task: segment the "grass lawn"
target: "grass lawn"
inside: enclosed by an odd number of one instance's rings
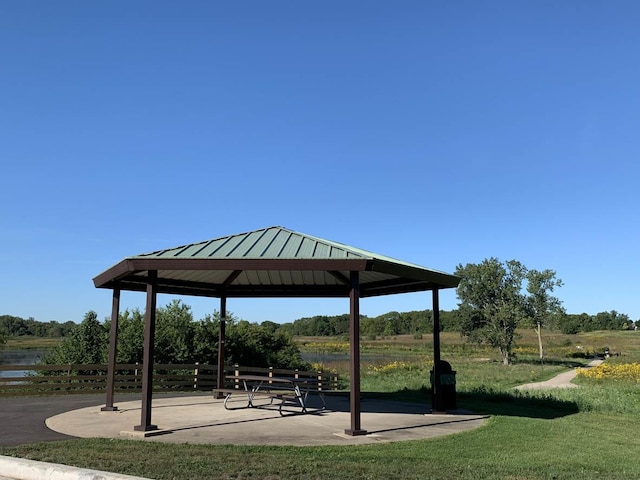
[[[442,479],[627,479],[640,478],[640,463],[636,461],[640,446],[637,434],[640,424],[638,416],[590,413],[579,413],[565,417],[546,419],[500,415],[492,417],[485,427],[472,431],[432,440],[394,443],[369,446],[331,447],[259,447],[180,445],[122,440],[76,440],[3,449],[0,453],[161,479],[316,478],[349,479],[353,478]]]
[[[458,402],[461,407],[492,415],[485,426],[475,430],[430,440],[361,446],[293,447],[271,447],[178,445],[129,440],[72,440],[0,449],[0,454],[17,456],[159,479],[289,479],[395,478],[400,479],[640,479],[640,464],[637,460],[640,448],[640,388],[637,381],[592,382],[581,378],[581,388],[523,394],[512,390],[514,385],[547,378],[583,361],[566,354],[589,340],[576,337],[569,343],[562,337],[548,349],[556,354],[544,365],[539,364],[523,342],[519,361],[511,367],[501,366],[492,352],[482,349],[474,350],[457,343],[443,348],[443,357],[450,361],[458,373]],[[404,343],[395,338],[387,347],[373,346],[387,356],[362,367],[363,391],[405,400],[424,396],[429,384],[429,346],[411,340]],[[616,357],[616,362],[629,358],[637,358],[640,336],[635,332],[612,332],[612,337],[600,334],[592,345],[607,345],[613,352],[616,344],[627,357]]]

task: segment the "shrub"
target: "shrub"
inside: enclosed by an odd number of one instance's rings
[[[577,376],[591,380],[602,381],[623,381],[640,383],[640,363],[612,364],[604,363],[600,365],[588,368],[578,368],[577,372]]]

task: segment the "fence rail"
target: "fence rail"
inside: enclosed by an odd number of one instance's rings
[[[0,397],[13,396],[58,395],[106,392],[107,378],[107,364],[69,364],[67,365],[0,365],[0,372],[28,372],[20,376],[0,376]],[[217,366],[201,363],[191,364],[154,364],[153,385],[154,391],[212,391],[217,385]],[[304,371],[268,368],[244,367],[233,365],[225,368],[223,375],[233,375],[240,371],[246,374],[257,374],[277,376],[317,377],[330,390],[338,389],[338,375],[325,372]],[[133,393],[141,391],[142,383],[142,364],[116,364],[114,388],[116,392],[124,392]]]

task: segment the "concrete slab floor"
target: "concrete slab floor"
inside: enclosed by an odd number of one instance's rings
[[[209,396],[186,396],[167,398],[154,398],[152,405],[152,423],[158,426],[158,430],[146,437],[132,428],[141,423],[141,401],[127,401],[115,404],[119,410],[112,412],[101,412],[101,405],[73,410],[48,418],[45,424],[54,431],[77,437],[134,438],[154,441],[182,443],[257,445],[291,445],[300,446],[323,445],[355,445],[425,439],[459,432],[480,427],[486,417],[463,412],[456,412],[452,414],[430,414],[428,405],[362,399],[361,425],[368,435],[352,436],[345,434],[345,430],[350,428],[349,399],[341,396],[327,396],[327,409],[313,413],[280,415],[276,406],[268,405],[268,401],[259,408],[238,408],[230,411],[224,408],[223,401]]]

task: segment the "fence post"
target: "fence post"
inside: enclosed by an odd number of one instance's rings
[[[298,379],[299,377],[299,371],[300,370],[296,369],[294,371],[294,378]]]
[[[318,390],[322,390],[322,383],[323,377],[322,372],[321,370],[317,372],[318,374],[317,378],[318,380]]]
[[[70,391],[71,391],[72,386],[71,383],[71,363],[68,364],[67,375],[67,390]]]
[[[238,377],[240,375],[239,366],[238,364],[235,364],[235,371],[234,373],[235,377]],[[239,389],[240,387],[239,381],[238,378],[236,378],[234,381],[234,388]]]
[[[199,362],[197,362],[195,363],[194,376],[194,380],[193,389],[196,390],[197,390],[198,377],[199,369]]]
[[[136,389],[138,388],[139,378],[138,379],[139,371],[139,362],[136,362],[135,365],[136,365],[134,373],[134,389]]]

